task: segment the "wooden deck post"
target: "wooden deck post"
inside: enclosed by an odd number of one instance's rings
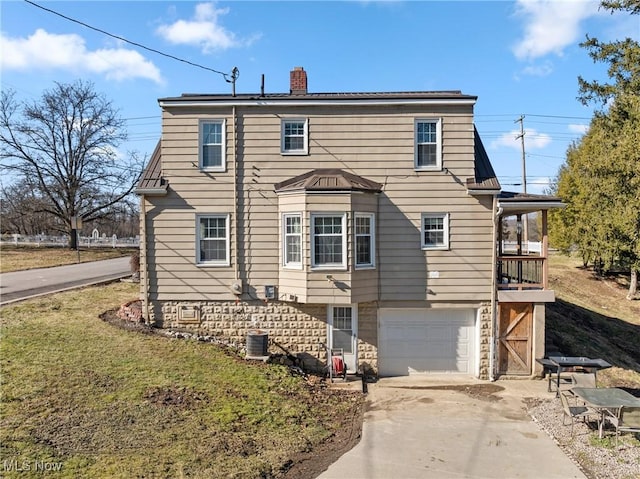
[[[542,280],[543,288],[546,289],[548,288],[548,260],[549,262],[548,253],[548,210],[542,210],[542,248],[541,255],[543,259],[543,273]]]

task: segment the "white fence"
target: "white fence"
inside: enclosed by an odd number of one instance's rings
[[[28,236],[15,234],[10,237],[3,237],[1,243],[6,245],[23,246],[50,247],[69,247],[69,237],[65,235],[61,236],[42,235]],[[134,248],[139,247],[139,236],[134,237],[118,238],[115,234],[108,238],[106,235],[100,236],[95,234],[91,236],[79,236],[79,246],[84,248],[101,247],[103,248],[108,247],[112,248],[125,247],[129,247]]]
[[[522,241],[522,254],[525,255],[533,253],[542,254],[542,242]],[[517,242],[513,241],[502,241],[502,251],[505,252],[513,253],[517,252]]]

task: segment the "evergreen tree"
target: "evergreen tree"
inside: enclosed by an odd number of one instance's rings
[[[640,270],[640,44],[632,39],[604,43],[588,37],[580,46],[586,48],[594,61],[608,64],[609,82],[588,81],[579,76],[579,100],[585,105],[594,103],[599,107],[585,136],[568,150],[566,163],[559,172],[555,193],[566,201],[568,208],[552,215],[553,228],[557,229],[552,237],[563,250],[576,246],[585,264],[591,261],[607,269],[616,262],[629,268],[631,277],[628,299],[635,298]],[[640,13],[640,2],[636,0],[602,1],[602,6],[612,12],[622,10],[634,15]]]

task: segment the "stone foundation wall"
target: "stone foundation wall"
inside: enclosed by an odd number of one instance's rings
[[[239,347],[245,346],[247,333],[251,330],[263,330],[269,333],[269,353],[280,353],[286,352],[297,356],[309,370],[320,370],[326,365],[327,323],[327,304],[295,304],[275,301],[267,303],[260,301],[155,301],[150,304],[150,315],[158,327],[170,329],[187,330],[222,338],[229,344]],[[367,303],[358,306],[358,363],[374,373],[377,369],[377,309],[375,303]]]
[[[479,361],[479,379],[486,380],[490,380],[490,366],[491,362],[490,358],[491,352],[492,330],[492,320],[491,303],[484,303],[480,306],[479,313],[480,348]]]
[[[377,316],[378,308],[376,303],[373,302],[369,303],[362,303],[358,305],[358,364],[361,371],[372,374],[377,374],[378,368],[378,333]]]

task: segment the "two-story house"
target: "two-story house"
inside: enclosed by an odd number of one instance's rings
[[[381,93],[309,93],[306,71],[299,67],[290,72],[291,92],[283,94],[190,94],[158,100],[162,111],[162,136],[137,190],[141,198],[141,292],[146,320],[162,328],[191,328],[242,344],[251,329],[267,330],[272,346],[283,348],[311,363],[325,361],[325,347],[342,349],[350,372],[369,368],[384,376],[420,373],[458,373],[487,379],[497,374],[534,374],[534,357],[544,355],[544,302],[554,300],[543,279],[546,251],[532,262],[520,255],[503,258],[499,248],[501,218],[558,206],[555,198],[503,194],[473,122],[476,97],[456,91]],[[535,264],[541,267],[533,273],[521,265]]]

